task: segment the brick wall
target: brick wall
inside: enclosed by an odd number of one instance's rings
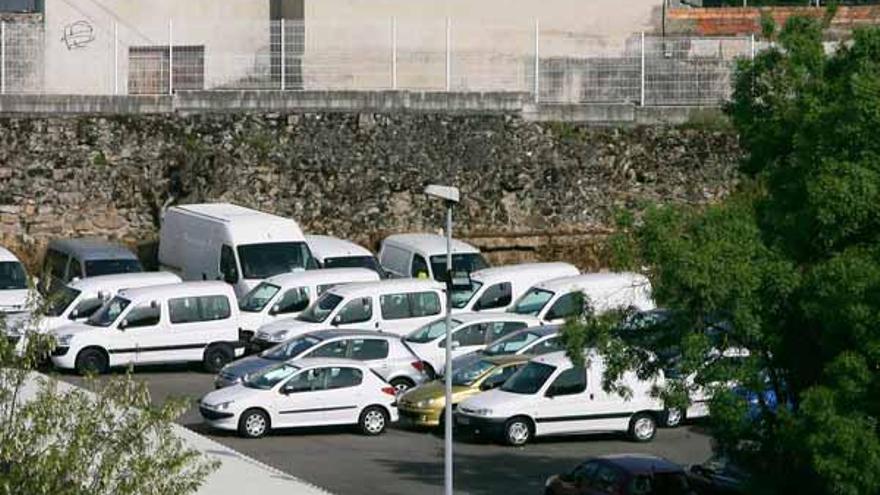
[[[822,8],[798,7],[774,7],[770,8],[685,8],[671,9],[667,14],[667,32],[679,34],[696,34],[704,36],[724,36],[760,34],[760,21],[763,10],[769,12],[779,26],[784,25],[788,18],[797,15],[820,17],[824,16],[826,10]],[[880,6],[857,6],[849,7],[841,6],[831,23],[831,33],[835,36],[844,36],[853,29],[860,26],[880,25]]]

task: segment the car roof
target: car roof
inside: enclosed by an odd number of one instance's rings
[[[648,279],[642,275],[636,273],[626,272],[621,272],[617,273],[591,273],[568,277],[556,278],[536,284],[532,287],[556,292],[562,290],[566,290],[580,288],[608,287],[637,286],[649,283]]]
[[[305,238],[313,254],[322,259],[338,257],[363,256],[374,256],[371,252],[364,247],[353,242],[339,238],[323,235],[306,235]]]
[[[402,245],[429,256],[447,253],[447,241],[445,236],[433,234],[419,233],[409,233],[407,234],[397,234],[386,237],[383,243]],[[451,245],[453,253],[459,254],[464,253],[480,253],[479,249],[467,243],[456,239],[452,239]]]
[[[177,205],[169,209],[187,214],[225,223],[230,232],[237,240],[238,244],[246,244],[270,242],[304,242],[304,237],[299,225],[295,220],[229,203],[204,203],[200,204]]]
[[[343,366],[354,367],[362,369],[370,369],[363,363],[365,362],[351,359],[333,358],[302,358],[296,360],[294,364],[298,367],[303,368],[321,366],[333,366],[338,365]]]
[[[285,287],[298,284],[313,285],[321,285],[338,283],[376,281],[380,279],[378,274],[375,271],[364,268],[330,268],[325,269],[298,271],[276,275],[265,280],[267,282]]]
[[[363,329],[324,329],[326,330],[321,330],[309,332],[307,335],[313,336],[322,340],[327,340],[339,338],[354,337],[363,337],[386,338],[394,340],[399,340],[400,336],[395,334],[387,333],[375,330]]]
[[[50,242],[48,247],[53,250],[62,252],[73,256],[82,260],[112,259],[119,260],[136,260],[138,259],[130,250],[119,244],[96,238],[74,238],[72,239],[55,239]]]
[[[177,283],[127,289],[119,294],[128,299],[142,299],[165,296],[171,296],[190,297],[212,295],[234,295],[230,285],[221,281],[194,281],[188,282]]]
[[[391,279],[372,282],[360,282],[341,285],[333,288],[328,291],[343,297],[355,297],[359,295],[366,295],[377,291],[386,292],[392,292],[396,291],[407,292],[412,292],[422,290],[442,290],[444,286],[439,282],[433,280],[423,279]]]
[[[532,361],[538,363],[545,364],[556,367],[563,365],[567,365],[571,363],[566,351],[556,351],[550,353],[544,354],[533,358]]]
[[[548,270],[564,270],[578,272],[577,268],[569,263],[559,262],[548,262],[544,263],[526,263],[485,268],[471,273],[470,278],[486,283],[492,283],[496,281],[503,281],[508,280],[514,277],[521,277],[540,276],[546,274]]]
[[[662,473],[683,472],[683,467],[664,458],[648,454],[616,454],[600,456],[592,459],[614,465],[634,475],[638,475],[656,473]]]
[[[537,324],[541,321],[534,316],[503,312],[464,312],[452,314],[452,319],[459,321],[464,324],[486,321],[522,321],[528,324]]]
[[[556,324],[554,325],[539,325],[525,328],[512,333],[504,337],[505,339],[513,335],[516,335],[528,332],[544,337],[558,333],[561,328],[561,325]]]
[[[104,289],[111,290],[113,289],[142,287],[152,285],[164,285],[173,284],[181,282],[180,277],[175,274],[168,272],[138,272],[136,273],[128,273],[94,276],[76,280],[67,284],[69,287],[83,291],[99,290]],[[125,284],[135,284],[134,286]]]
[[[21,262],[11,251],[4,247],[0,246],[0,262]]]
[[[510,364],[527,363],[531,358],[527,355],[501,355],[499,356],[495,356],[483,357],[484,360],[499,366],[502,366]]]

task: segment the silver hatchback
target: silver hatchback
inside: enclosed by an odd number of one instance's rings
[[[422,361],[409,349],[399,336],[370,330],[351,330],[329,329],[311,332],[281,343],[258,354],[240,359],[225,366],[215,378],[215,388],[221,388],[240,383],[246,376],[283,361],[290,361],[302,358],[344,358],[362,361],[400,392],[422,383],[428,380]]]

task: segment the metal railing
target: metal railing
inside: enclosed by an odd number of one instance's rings
[[[632,103],[644,105],[713,105],[730,97],[731,75],[737,58],[754,56],[755,46],[753,38],[660,37],[641,33],[622,39],[598,38],[589,33],[554,27],[530,19],[516,25],[492,25],[448,19],[420,20],[391,18],[353,23],[284,21],[238,22],[210,25],[174,19],[160,25],[92,25],[85,22],[71,24],[56,32],[39,22],[0,22],[0,94],[163,94],[188,90],[403,90],[528,93],[541,103]]]

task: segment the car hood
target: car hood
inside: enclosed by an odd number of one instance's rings
[[[267,316],[263,313],[240,311],[240,327],[245,330],[257,330],[267,322]]]
[[[261,326],[258,330],[273,333],[279,330],[299,330],[301,329],[306,331],[318,328],[325,328],[327,325],[320,323],[313,323],[301,321],[294,318],[283,318],[271,322]]]
[[[92,326],[81,323],[73,323],[71,324],[63,325],[52,330],[50,333],[56,336],[69,335],[75,335],[98,331],[108,331],[110,328]]]
[[[208,393],[201,398],[200,403],[209,406],[215,406],[229,401],[238,402],[243,401],[248,399],[261,390],[247,388],[242,385],[237,384],[232,386],[219,389]]]
[[[0,290],[0,312],[7,313],[21,312],[26,310],[28,291],[27,289],[15,289],[11,290]]]
[[[459,409],[466,413],[479,409],[497,409],[508,406],[516,402],[533,397],[532,395],[518,394],[503,391],[499,389],[494,389],[489,391],[483,392],[465,400],[459,405]]]
[[[240,377],[279,363],[279,361],[266,359],[258,355],[256,355],[237,360],[224,367],[221,371],[222,374],[236,377]]]
[[[440,399],[445,399],[445,383],[439,379],[431,382],[418,386],[407,392],[400,397],[402,402],[414,403],[425,400]],[[465,398],[475,394],[479,391],[477,387],[453,386],[453,403],[457,403]]]

